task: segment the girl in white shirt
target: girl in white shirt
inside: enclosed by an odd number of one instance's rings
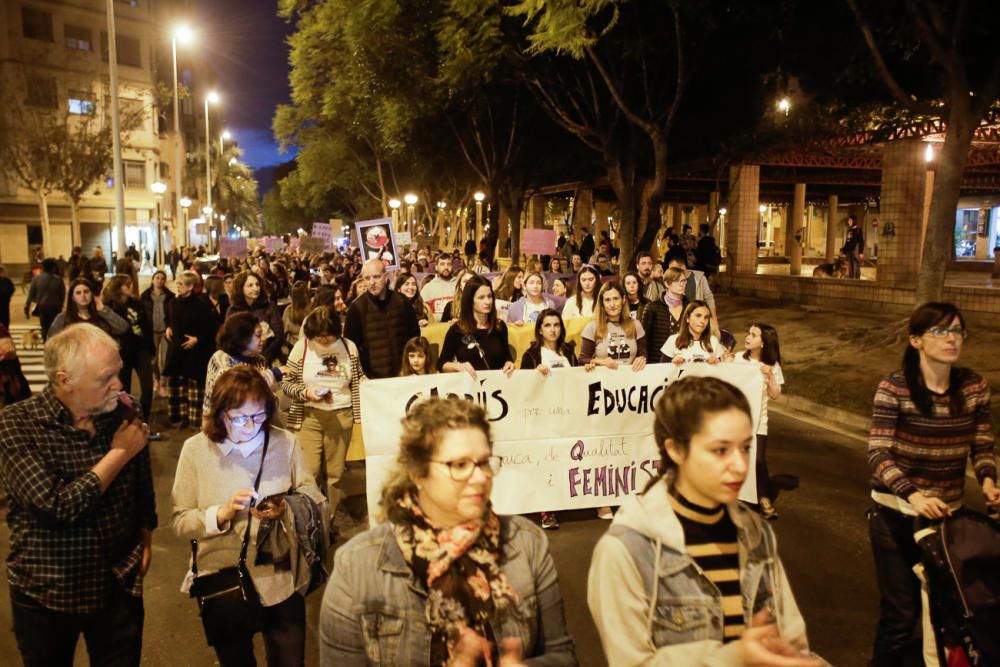
[[[756,435],[756,474],[758,501],[761,513],[767,519],[776,519],[778,514],[770,499],[769,478],[766,456],[768,425],[768,401],[780,398],[784,381],[780,363],[780,350],[777,331],[771,325],[756,323],[750,326],[745,341],[745,351],[733,361],[758,364],[764,377],[764,387],[761,405],[760,419]]]
[[[600,276],[597,270],[589,265],[584,265],[578,272],[573,296],[567,299],[563,309],[562,316],[564,320],[580,317],[589,318],[593,316],[596,296],[600,283]]]
[[[726,351],[717,338],[711,335],[710,326],[712,317],[710,308],[704,301],[696,300],[688,304],[681,317],[680,332],[669,337],[661,349],[661,353],[674,364],[682,364],[688,362],[704,362],[712,364],[719,363]]]

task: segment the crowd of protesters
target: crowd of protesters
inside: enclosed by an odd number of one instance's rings
[[[534,370],[546,377],[570,367],[643,370],[647,363],[753,363],[763,376],[762,412],[754,430],[749,402],[738,389],[716,378],[687,377],[670,384],[654,407],[660,473],[642,492],[598,513],[611,524],[595,548],[586,597],[610,664],[818,665],[767,522],[778,518],[766,466],[767,402],[779,399],[784,381],[777,330],[763,321],[747,323],[742,351],[721,323],[710,282],[722,258],[706,228],[696,240],[686,226],[659,261],[643,251],[625,268],[608,236],[560,239],[557,255],[518,262],[497,273],[486,253],[413,249],[394,271],[350,248],[313,255],[290,251],[221,259],[196,249],[174,250],[140,295],[137,257],[127,252],[110,277],[103,253],[70,258],[67,271],[48,258],[32,283],[24,312],[39,316],[45,343],[46,390],[32,397],[0,368],[0,377],[18,393],[0,414],[0,478],[10,495],[8,568],[15,634],[26,665],[71,665],[78,634],[84,634],[93,664],[138,664],[142,640],[142,580],[152,559],[152,531],[158,526],[147,442],[161,436],[149,427],[158,398],[167,404],[160,427],[198,430],[183,443],[172,490],[172,529],[192,544],[191,567],[181,588],[198,599],[207,638],[222,665],[254,665],[252,637],[261,632],[269,665],[302,665],[305,651],[305,595],[325,583],[319,631],[321,664],[464,665],[576,665],[556,572],[543,530],[560,527],[554,511],[536,517],[498,516],[489,504],[493,481],[503,470],[482,408],[457,398],[419,401],[404,420],[397,462],[372,513],[381,522],[326,557],[346,510],[343,482],[348,450],[360,431],[360,385],[368,380],[430,373]],[[989,388],[980,375],[955,367],[966,332],[961,313],[948,304],[929,304],[914,312],[903,368],[880,384],[871,434],[872,500],[869,521],[883,603],[872,665],[905,664],[918,648],[922,614],[910,518],[939,519],[961,506],[965,461],[970,458],[989,505],[1000,506],[989,414]],[[222,608],[214,584],[232,569],[241,595],[249,580],[255,603]],[[512,355],[508,327],[531,327],[535,340],[518,361]],[[755,445],[757,504],[737,503]],[[449,325],[437,352],[421,329],[438,321]],[[567,338],[567,321],[584,319],[579,350]],[[947,453],[920,446],[923,437],[947,440]]]

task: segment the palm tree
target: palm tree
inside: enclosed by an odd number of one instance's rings
[[[261,206],[258,197],[258,186],[251,167],[241,161],[242,151],[237,144],[230,144],[223,150],[213,143],[211,149],[212,199],[214,211],[225,216],[225,224],[230,228],[237,226],[250,230],[252,234],[259,234]],[[189,156],[184,176],[185,181],[184,188],[185,192],[205,193],[205,157],[203,151],[198,151],[195,155]],[[218,233],[223,235],[225,227],[219,223]]]

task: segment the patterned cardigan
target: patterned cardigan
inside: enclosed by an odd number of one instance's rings
[[[304,336],[300,336],[289,355],[287,362],[288,373],[284,375],[280,386],[284,392],[292,401],[287,420],[286,428],[293,431],[300,431],[304,415],[305,392],[308,388],[302,377],[304,360],[308,343]],[[360,423],[360,382],[367,379],[361,367],[359,354],[356,345],[347,338],[341,338],[347,346],[351,364],[351,378],[350,382],[352,415],[354,423]]]

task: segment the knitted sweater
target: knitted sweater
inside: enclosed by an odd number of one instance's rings
[[[987,477],[996,480],[997,475],[990,410],[990,388],[986,380],[971,371],[966,371],[962,385],[966,408],[964,414],[952,417],[949,411],[950,398],[946,395],[932,394],[933,416],[927,417],[920,412],[911,398],[903,372],[899,369],[882,380],[876,392],[868,446],[868,460],[872,473],[871,482],[874,492],[892,494],[903,500],[916,491],[939,498],[947,503],[960,503],[963,496],[966,460],[971,458],[980,485]]]
[[[288,373],[284,376],[281,382],[281,387],[284,392],[292,401],[286,424],[289,430],[296,431],[300,430],[304,416],[305,392],[309,387],[303,382],[303,364],[308,342],[306,338],[300,337],[290,353],[287,362]],[[350,386],[352,415],[354,423],[360,423],[360,381],[367,379],[361,366],[358,350],[354,343],[346,338],[342,338],[348,348],[351,366],[351,381]]]

